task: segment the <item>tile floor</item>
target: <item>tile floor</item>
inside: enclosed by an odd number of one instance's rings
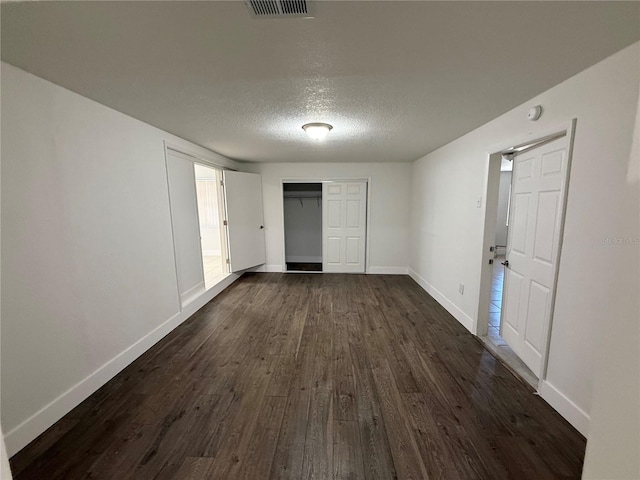
[[[494,343],[498,346],[502,346],[506,345],[505,341],[499,336],[503,286],[504,274],[504,267],[501,263],[505,260],[505,256],[499,256],[494,259],[491,296],[490,298],[489,319],[489,336]]]
[[[223,269],[223,260],[221,256],[203,256],[203,263],[205,282],[205,288],[208,289],[217,283],[225,273],[225,269]]]
[[[515,373],[534,388],[537,388],[538,383],[538,379],[509,346],[500,335],[500,327],[502,300],[503,285],[504,281],[504,267],[501,263],[505,260],[505,256],[499,256],[494,259],[491,296],[490,299],[488,336],[480,338],[487,348],[493,353],[503,360],[508,367]]]

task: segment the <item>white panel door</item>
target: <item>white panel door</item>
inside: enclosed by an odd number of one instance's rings
[[[224,189],[226,202],[227,226],[230,266],[231,272],[236,272],[265,263],[265,241],[263,221],[262,189],[261,178],[259,174],[229,171],[224,171]]]
[[[194,168],[192,159],[175,152],[168,150],[166,159],[170,201],[170,205],[176,262],[178,286],[182,308],[205,291],[204,275],[203,270],[197,202]]]
[[[365,273],[366,222],[367,206],[367,182],[331,182],[323,184],[323,272],[360,273]]]
[[[568,137],[561,138],[519,154],[514,158],[507,252],[508,264],[505,269],[503,304],[501,324],[501,335],[514,351],[537,376],[541,374],[543,353],[546,348],[555,288],[556,269],[563,219],[563,212],[568,166]]]

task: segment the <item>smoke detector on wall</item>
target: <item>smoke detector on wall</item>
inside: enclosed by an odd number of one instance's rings
[[[284,18],[286,17],[309,18],[313,17],[312,12],[312,2],[308,0],[244,0],[247,6],[251,15],[260,18]]]
[[[541,117],[542,113],[542,108],[540,105],[536,105],[538,106],[531,107],[528,112],[527,114],[527,118],[531,121],[536,121]]]

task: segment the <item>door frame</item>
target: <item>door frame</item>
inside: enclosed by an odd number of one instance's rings
[[[287,272],[286,265],[285,227],[284,208],[284,183],[319,183],[342,182],[364,182],[367,184],[366,207],[365,247],[365,274],[368,274],[370,269],[370,212],[372,184],[371,177],[348,177],[344,178],[338,177],[280,177],[280,194],[279,198],[281,214],[282,256],[282,262],[281,269],[282,273],[295,273],[293,272]],[[304,272],[307,273],[325,273],[323,272]]]
[[[556,126],[537,130],[511,139],[489,149],[487,153],[487,163],[485,179],[484,226],[481,259],[480,288],[477,314],[474,329],[476,335],[481,337],[488,335],[488,325],[492,274],[494,265],[488,262],[493,259],[493,251],[489,250],[495,243],[495,226],[497,213],[500,173],[500,168],[503,154],[508,153],[515,148],[532,144],[539,146],[555,136],[566,136],[568,144],[567,165],[564,191],[562,195],[562,217],[560,229],[558,233],[559,239],[555,262],[549,320],[544,327],[543,336],[542,364],[538,385],[542,384],[547,375],[549,347],[551,338],[557,288],[557,282],[562,250],[565,221],[575,134],[577,118]]]
[[[171,234],[174,265],[176,273],[176,283],[178,291],[178,300],[181,312],[184,306],[180,298],[181,285],[178,276],[178,264],[174,234],[174,220],[171,212],[169,183],[168,174],[168,155],[173,152],[185,157],[194,163],[222,171],[227,170],[234,170],[226,166],[215,162],[214,159],[202,154],[187,146],[167,140],[163,140],[163,147],[165,174],[167,178],[167,188],[169,212],[171,227]],[[227,233],[225,228],[225,237],[226,258],[229,258],[228,241]],[[203,281],[204,283],[204,264],[201,262]],[[202,259],[202,246],[200,241],[200,256]],[[228,265],[226,275],[230,275]],[[195,189],[195,170],[194,172],[194,191]],[[198,207],[196,192],[196,210]],[[205,293],[212,288],[207,289],[205,284]]]
[[[223,274],[227,276],[230,272],[228,232],[227,224],[226,205],[223,177],[224,168],[205,163],[196,159],[193,166],[198,165],[214,170],[217,176],[212,180],[219,182],[216,186],[216,190],[218,206],[218,216],[220,233],[221,255],[223,258]],[[198,211],[200,215],[200,206],[196,200],[196,204]],[[197,183],[197,177],[194,177]],[[197,185],[196,187],[196,196],[197,194]],[[202,237],[202,229],[200,232]],[[203,264],[203,272],[204,270],[204,262]],[[201,247],[201,252],[204,252]],[[213,287],[212,285],[209,289]]]

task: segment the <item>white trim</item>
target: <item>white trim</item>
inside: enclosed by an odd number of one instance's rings
[[[163,140],[163,148],[165,164],[165,171],[167,191],[168,208],[171,230],[171,244],[172,248],[174,269],[177,291],[176,291],[178,303],[180,306],[180,310],[182,310],[181,288],[180,275],[179,275],[175,236],[173,213],[171,202],[171,191],[169,177],[168,152],[167,141]]]
[[[409,267],[408,272],[409,276],[415,281],[454,317],[458,321],[470,332],[473,333],[473,319],[466,314],[460,309],[450,300],[443,294],[412,269]]]
[[[409,273],[409,269],[406,267],[384,267],[370,266],[367,272],[369,274],[373,274],[396,275],[406,275]]]
[[[107,362],[92,373],[66,391],[6,434],[5,439],[8,455],[12,456],[23,448],[79,404],[87,398],[173,330],[240,277],[239,275],[231,274],[223,278],[220,282],[184,307],[182,311],[177,313]]]
[[[203,290],[206,290],[205,280],[204,263],[202,245],[202,230],[200,224],[200,206],[198,201],[197,186],[197,181],[195,173],[195,163],[194,162],[191,170],[193,190],[194,198],[196,209],[196,215],[198,227],[198,249],[200,253],[200,268],[202,281],[201,283]],[[184,292],[181,299],[187,298],[187,292]],[[194,287],[188,291],[189,293],[195,289]],[[194,294],[194,298],[198,294]],[[192,297],[189,301],[193,300]]]
[[[584,436],[588,435],[590,420],[589,415],[572,401],[564,394],[551,384],[545,380],[541,380],[539,384],[539,395],[552,407]]]
[[[191,158],[192,161],[203,164],[203,165],[220,169],[237,169],[237,163],[215,152],[210,151],[192,144],[184,143],[174,140],[164,140],[165,145],[165,149],[173,151]]]
[[[273,273],[281,273],[285,272],[285,270],[282,265],[268,265],[264,264],[254,269],[252,271],[264,273],[266,272]]]
[[[198,299],[198,296],[206,290],[204,279],[203,281],[195,285],[186,291],[181,295],[181,304],[183,309],[185,308],[194,301]]]
[[[478,303],[477,319],[472,332],[480,336],[486,335],[488,330],[488,315],[493,265],[489,265],[488,259],[494,257],[489,252],[489,247],[495,243],[495,212],[497,208],[497,194],[500,182],[492,181],[491,177],[492,171],[501,161],[502,152],[509,149],[515,145],[524,145],[528,143],[537,142],[545,143],[552,138],[566,137],[567,145],[567,167],[566,174],[562,188],[562,218],[558,233],[558,246],[554,263],[554,273],[551,306],[549,316],[544,327],[543,337],[545,341],[542,349],[541,368],[539,377],[542,382],[547,376],[549,347],[550,347],[558,277],[563,243],[564,227],[567,203],[575,133],[577,118],[558,125],[535,131],[495,146],[487,150],[487,166],[484,189],[486,201],[483,209],[484,221],[483,240],[481,258],[482,259]],[[496,204],[488,205],[487,201],[492,197]],[[503,302],[507,293],[506,290],[503,294]]]

